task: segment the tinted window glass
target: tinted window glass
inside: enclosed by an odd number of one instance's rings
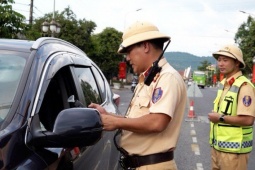
[[[69,108],[74,107],[74,103],[73,102],[69,102],[68,100],[70,96],[74,96],[74,99],[78,100],[77,94],[72,77],[70,70],[68,66],[61,68],[54,76],[51,80],[46,90],[45,94],[41,93],[43,98],[42,103],[39,113],[41,123],[43,124],[45,129],[52,131],[53,129],[54,123],[57,116],[62,110]],[[53,72],[49,72],[50,75]]]
[[[101,91],[102,100],[104,101],[106,97],[105,82],[105,80],[100,73],[94,66],[92,69],[96,79],[98,83],[99,90]]]
[[[81,86],[85,99],[87,105],[91,103],[91,102],[101,104],[102,102],[100,94],[98,89],[97,84],[93,75],[90,69],[91,68],[75,68],[75,72]]]
[[[11,106],[18,87],[20,80],[26,61],[23,57],[19,56],[16,54],[8,53],[4,53],[0,50],[0,123],[1,123],[8,113]]]

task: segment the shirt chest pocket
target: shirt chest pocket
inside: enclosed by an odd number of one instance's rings
[[[141,116],[149,113],[150,98],[145,96],[140,96],[139,98],[138,96],[134,105],[135,109],[135,113],[139,114],[136,116]]]

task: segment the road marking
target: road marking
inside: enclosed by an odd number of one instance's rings
[[[200,152],[198,144],[191,144],[192,151],[196,154],[194,155],[200,155]]]
[[[191,138],[192,136],[192,141],[191,148],[195,155],[200,155],[200,151],[198,143],[197,145],[198,141],[196,135],[196,131],[194,129],[194,124],[193,120],[191,120],[190,125],[191,129],[190,132]],[[198,116],[196,121],[198,121],[202,123],[210,123],[207,116]],[[196,170],[204,170],[203,165],[202,163],[196,163]],[[185,121],[189,121],[187,120],[185,119]]]
[[[203,167],[202,163],[198,163],[196,164],[197,166],[197,170],[204,170]]]
[[[190,134],[192,135],[190,136],[195,136],[196,135],[196,131],[195,130],[191,130]]]
[[[197,143],[197,138],[196,137],[192,137],[192,139],[193,143]]]
[[[191,148],[195,155],[200,155],[200,151],[198,143],[197,145],[198,140],[197,142],[196,131],[192,128],[194,128],[194,122],[191,122],[190,125],[192,129],[190,130],[190,134],[192,137],[192,141],[193,143],[191,144]],[[196,170],[204,170],[203,167],[202,163],[196,163]],[[208,122],[209,124],[208,119],[205,118],[205,115],[202,120],[204,120],[201,122],[206,122],[206,123]]]
[[[191,127],[194,127],[194,123],[192,121],[190,124]]]

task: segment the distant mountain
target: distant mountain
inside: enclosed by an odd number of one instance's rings
[[[172,66],[178,71],[182,71],[186,68],[190,66],[192,70],[197,70],[197,67],[200,66],[201,66],[201,62],[206,60],[212,64],[215,64],[216,62],[216,61],[213,57],[207,56],[209,57],[201,57],[193,55],[189,53],[181,52],[166,52],[165,51],[164,56],[166,59],[170,64]]]

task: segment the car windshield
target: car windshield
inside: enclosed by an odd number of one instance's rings
[[[0,124],[4,120],[8,113],[11,107],[20,81],[22,73],[23,72],[26,61],[26,59],[17,53],[10,52],[6,51],[1,51],[0,49]]]
[[[202,72],[201,72],[197,72],[193,74],[196,76],[202,76],[206,74]]]

